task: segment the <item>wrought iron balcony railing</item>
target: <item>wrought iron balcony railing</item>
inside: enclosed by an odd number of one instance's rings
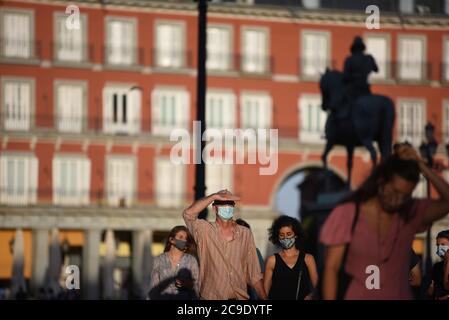
[[[0,38],[0,53],[2,58],[13,59],[41,59],[41,41],[31,40],[26,40],[7,38]]]

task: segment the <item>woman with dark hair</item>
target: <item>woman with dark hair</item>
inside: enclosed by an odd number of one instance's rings
[[[196,253],[194,240],[188,230],[185,226],[176,226],[169,233],[165,246],[164,253],[155,258],[151,278],[151,288],[149,294],[149,298],[153,300],[160,299],[196,299],[198,296],[198,285],[197,281],[199,272],[198,267],[198,263],[194,254]]]
[[[271,256],[267,259],[264,276],[264,284],[265,290],[268,294],[269,299],[274,300],[311,300],[318,281],[318,275],[315,261],[312,255],[306,254],[302,248],[304,237],[299,221],[291,217],[283,215],[276,219],[269,230],[269,240],[275,245],[281,248],[281,251]]]
[[[409,284],[410,249],[416,233],[425,231],[435,221],[445,216],[449,211],[449,185],[428,167],[413,148],[408,143],[395,146],[395,153],[387,158],[373,171],[370,177],[347,200],[332,211],[321,230],[320,241],[326,246],[323,282],[323,299],[413,299]],[[412,199],[412,193],[420,178],[421,173],[433,186],[440,196],[438,200],[422,199]]]

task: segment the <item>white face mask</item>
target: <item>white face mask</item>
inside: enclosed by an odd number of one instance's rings
[[[231,219],[232,219],[234,212],[234,208],[232,207],[227,206],[223,207],[218,207],[218,214],[223,220],[227,221]]]
[[[439,245],[438,244],[436,253],[440,258],[444,258],[445,255],[448,250],[449,252],[449,245]]]

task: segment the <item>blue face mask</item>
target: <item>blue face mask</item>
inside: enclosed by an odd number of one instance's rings
[[[444,258],[445,254],[449,249],[449,246],[445,245],[439,245],[438,244],[436,253],[440,258]]]
[[[295,244],[296,238],[294,237],[290,237],[292,238],[279,239],[281,246],[285,249],[290,249]]]
[[[226,220],[226,221],[232,219],[234,212],[234,208],[232,207],[227,206],[225,207],[218,207],[218,215],[219,215],[221,219]]]

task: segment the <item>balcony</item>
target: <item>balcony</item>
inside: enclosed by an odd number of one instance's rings
[[[213,73],[211,74],[217,73],[215,74],[234,72],[238,70],[238,62],[239,58],[236,54],[216,52],[207,52],[206,69],[207,67],[208,72]]]
[[[112,119],[103,119],[103,133],[107,134],[120,135],[124,136],[129,135],[137,135],[140,131],[140,124],[141,120],[139,119],[129,120],[126,122],[119,121]]]
[[[144,50],[142,47],[132,46],[126,46],[108,45],[102,47],[103,59],[104,63],[108,68],[115,69],[135,69],[136,71],[140,71],[140,69],[144,64]]]
[[[152,51],[152,67],[158,70],[169,71],[175,71],[183,69],[193,68],[193,59],[191,51],[181,50],[167,50],[163,49],[153,48]]]
[[[370,75],[369,82],[373,84],[391,83],[408,84],[418,84],[427,85],[432,80],[439,80],[437,79],[433,79],[434,74],[433,70],[434,64],[427,62],[411,62],[389,61],[376,61],[380,72],[372,72]],[[299,59],[299,65],[302,66],[309,65],[310,74],[306,74],[307,78],[315,79],[319,78],[321,72],[324,72],[325,67],[323,62],[316,62],[318,67],[314,68],[312,64],[308,64],[308,61],[303,59]],[[326,63],[329,68],[338,70],[342,72],[344,70],[336,65],[336,60],[331,60]],[[441,64],[442,81],[444,82],[444,70],[449,77],[449,68],[446,64]],[[304,69],[302,69],[301,75],[304,79]]]
[[[269,76],[273,73],[275,64],[274,57],[262,54],[260,55],[250,55],[230,53],[213,52],[213,53],[208,52],[206,66],[209,73],[213,75],[235,75],[239,74],[245,76],[255,76],[264,77]]]
[[[163,136],[170,137],[171,133],[175,130],[187,130],[189,133],[191,130],[191,122],[184,120],[185,121],[172,119],[172,121],[168,121],[167,119],[163,120],[164,119],[153,119],[151,125],[151,134],[155,136]]]
[[[80,133],[84,131],[85,129],[85,121],[82,117],[78,116],[64,117],[66,116],[55,116],[55,122],[56,130],[60,132],[69,133]]]
[[[36,204],[37,200],[37,194],[35,189],[26,188],[23,186],[14,186],[16,187],[8,186],[0,188],[0,203],[2,204],[11,205],[24,206]]]
[[[51,44],[53,55],[53,59],[56,64],[70,65],[75,64],[88,64],[94,62],[94,45],[85,43],[77,45],[72,45],[68,46],[60,42],[51,42]]]
[[[240,62],[239,67],[239,72],[244,75],[259,76],[263,77],[266,76],[270,76],[274,69],[274,58],[270,56],[261,54],[259,55],[252,55],[238,54],[236,60]]]
[[[396,61],[389,63],[391,66],[392,77],[398,82],[401,83],[426,83],[432,80],[432,64],[428,62],[413,62]]]
[[[2,126],[2,132],[11,132],[26,131],[34,133],[41,132],[46,134],[78,136],[89,135],[132,136],[146,136],[150,135],[162,137],[170,137],[171,132],[176,129],[183,129],[191,132],[192,122],[186,120],[168,119],[164,119],[147,121],[139,116],[132,118],[128,115],[122,114],[120,119],[118,116],[109,118],[101,116],[71,116],[45,115],[47,114],[38,115],[30,114],[30,117],[25,119],[5,119],[0,112],[0,119]],[[36,121],[36,126],[31,126],[30,123]]]
[[[41,57],[41,42],[33,40],[27,41],[23,41],[19,39],[12,39],[0,38],[1,61],[7,63],[13,63],[34,64],[38,63]]]
[[[1,127],[3,130],[8,131],[29,131],[31,128],[32,119],[29,117],[27,117],[23,114],[19,114],[18,112],[13,114],[9,114],[7,111],[5,112],[0,113]]]
[[[66,206],[84,206],[89,205],[89,201],[90,195],[88,190],[81,190],[74,188],[73,189],[53,190],[53,204],[57,205]]]
[[[305,80],[317,81],[325,71],[326,68],[335,69],[336,67],[336,60],[322,59],[298,58],[298,67],[299,73],[301,78]]]

